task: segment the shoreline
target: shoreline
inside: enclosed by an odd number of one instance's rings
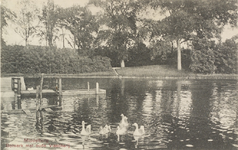
[[[90,73],[88,74],[43,74],[44,78],[123,78],[128,79],[126,78],[139,79],[178,79],[233,79],[238,80],[238,75],[236,74],[211,74],[207,75],[203,74],[196,74],[184,75],[186,74],[180,75],[176,75],[167,76],[169,75],[163,76],[132,76],[114,75],[109,74],[107,75],[90,75]],[[16,77],[33,78],[37,78],[41,77],[42,74],[36,74],[32,75],[28,74],[1,74],[1,78],[6,77]]]

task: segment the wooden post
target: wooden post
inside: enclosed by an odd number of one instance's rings
[[[17,95],[18,84],[17,86],[18,82],[17,78],[12,78],[12,89]]]
[[[21,78],[17,79],[17,91],[18,97],[21,93],[21,80],[20,79]]]
[[[42,94],[43,80],[43,74],[41,74],[41,78],[40,87],[40,107],[42,104]]]
[[[62,95],[62,78],[59,78],[59,83],[58,81],[59,86],[58,84],[59,88],[59,95]]]
[[[18,109],[21,109],[21,81],[19,77],[17,80],[17,101]]]
[[[58,96],[59,106],[62,106],[62,95],[60,95]]]
[[[90,90],[90,86],[89,82],[87,82],[87,86],[88,92]]]
[[[36,87],[36,99],[38,100],[39,99],[40,91],[40,85],[39,85],[37,86]]]
[[[100,93],[99,92],[99,84],[100,83],[96,82],[96,94]]]
[[[39,85],[37,86],[36,87],[36,110],[39,110],[40,106],[39,105],[39,101],[40,89],[40,85]]]
[[[59,78],[56,78],[55,86],[55,90],[58,91],[59,85]]]
[[[16,110],[15,109],[15,104],[17,104],[18,100],[17,94],[14,90],[14,102],[12,102],[12,109]]]

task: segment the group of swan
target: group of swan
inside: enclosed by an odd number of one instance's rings
[[[119,125],[117,128],[116,134],[118,135],[122,135],[126,134],[127,130],[129,126],[129,124],[127,120],[128,118],[122,114],[121,115],[122,118]],[[135,124],[131,124],[136,127],[134,132],[133,133],[134,136],[141,136],[145,134],[144,126],[140,126],[140,128],[138,128],[138,124],[137,123],[133,123]]]
[[[128,118],[122,114],[121,115],[122,118],[118,126],[117,127],[116,135],[118,136],[118,140],[119,140],[119,136],[121,135],[125,135],[127,132],[129,125],[128,121],[127,120]],[[145,134],[144,126],[140,126],[140,128],[138,128],[138,125],[139,124],[135,123],[131,125],[135,126],[135,131],[133,133],[134,136],[141,136]],[[86,136],[86,135],[90,135],[91,133],[91,125],[87,125],[85,129],[85,123],[86,122],[82,121],[82,126],[81,135]],[[104,135],[109,133],[111,132],[111,128],[110,125],[105,125],[103,128],[101,125],[99,132],[100,135]]]

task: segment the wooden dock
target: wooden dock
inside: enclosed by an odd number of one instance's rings
[[[21,92],[21,96],[24,97],[35,97],[36,95],[36,90],[24,90],[22,91]],[[43,89],[42,92],[43,97],[44,96],[48,96],[57,95],[57,92],[53,90],[49,89]]]
[[[89,89],[91,90],[85,89],[78,89],[76,90],[68,90],[62,91],[62,96],[66,96],[81,95],[96,95],[96,89]],[[24,97],[35,97],[36,95],[36,90],[23,90],[25,91],[21,91],[21,96]],[[55,91],[50,89],[43,89],[42,91],[42,95],[45,96],[54,96],[58,95],[58,92]],[[102,89],[99,89],[97,94],[99,95],[106,94],[106,90]]]
[[[70,90],[62,91],[62,96],[79,95],[96,95],[96,89],[89,89],[91,90],[83,89],[79,89],[77,90]],[[97,94],[99,95],[104,94],[106,94],[106,90],[102,89],[99,89]]]
[[[38,87],[37,85],[37,89],[30,90],[26,90],[25,82],[23,77],[15,77],[1,78],[1,83],[2,81],[1,88],[1,98],[14,98],[14,94],[18,96],[18,98],[23,97],[41,97],[42,99],[42,96],[54,96],[59,95],[63,96],[84,95],[99,95],[106,94],[106,90],[102,89],[99,88],[99,84],[97,82],[96,84],[96,88],[94,89],[90,89],[89,81],[87,89],[66,90],[62,90],[62,80],[61,78],[57,78],[56,80],[56,84],[57,90],[49,89],[42,89],[43,81],[43,74],[41,77],[41,83]]]

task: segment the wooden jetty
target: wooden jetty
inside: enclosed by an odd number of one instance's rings
[[[83,89],[79,89],[75,90],[70,90],[62,91],[62,94],[60,95],[65,96],[82,95],[101,95],[106,93],[106,90],[102,89],[99,89],[97,94],[95,93],[96,89],[89,89],[91,90]],[[21,96],[24,97],[35,97],[36,95],[36,90],[23,90],[25,91],[21,91]],[[49,89],[43,89],[42,91],[42,95],[45,96],[52,96],[56,95],[55,96],[59,94],[59,93],[53,90]]]
[[[89,81],[87,89],[67,90],[63,91],[62,88],[62,79],[57,77],[56,82],[55,89],[42,89],[43,85],[43,75],[42,75],[40,83],[40,85],[36,86],[36,89],[28,90],[26,90],[26,88],[23,77],[15,77],[1,78],[1,100],[9,104],[6,106],[12,105],[12,109],[11,110],[5,109],[1,111],[1,114],[25,114],[32,117],[32,113],[35,113],[39,111],[51,112],[54,111],[61,111],[63,108],[61,104],[62,104],[62,97],[64,96],[66,97],[71,96],[80,95],[80,97],[85,97],[89,99],[91,97],[96,97],[97,102],[98,101],[100,96],[101,97],[105,97],[106,93],[106,90],[98,88],[100,84],[96,83],[96,88],[94,89],[90,89]],[[25,109],[24,110],[21,106],[21,98],[24,97],[36,97],[36,108],[32,109],[31,108]],[[43,103],[43,99],[41,98],[44,96],[57,96],[56,105],[43,106],[42,103]]]
[[[33,97],[34,96],[35,98],[36,94],[36,91],[38,90],[25,90],[21,91],[21,96],[24,97]],[[56,91],[49,89],[43,89],[42,91],[42,95],[45,96],[47,96],[58,95]]]
[[[56,85],[57,89],[42,89],[43,81],[43,76],[42,74],[41,81],[41,86],[40,84],[37,88],[39,89],[27,90],[26,89],[26,88],[23,77],[15,77],[1,78],[2,83],[1,86],[1,98],[8,97],[9,97],[9,91],[11,94],[10,98],[14,98],[14,93],[20,97],[35,97],[37,94],[38,92],[39,97],[46,96],[50,96],[59,95],[63,96],[78,95],[99,95],[106,94],[106,90],[102,89],[99,88],[99,84],[97,82],[96,84],[96,88],[94,89],[90,89],[89,81],[87,89],[66,90],[64,92],[62,89],[62,80],[61,78],[57,78],[56,81]]]
[[[87,89],[80,89],[76,90],[72,90],[62,91],[62,96],[78,95],[95,95],[96,94],[95,90],[96,91],[95,89],[85,90]],[[98,95],[107,93],[106,92],[106,90],[102,89],[98,90],[97,96]]]

